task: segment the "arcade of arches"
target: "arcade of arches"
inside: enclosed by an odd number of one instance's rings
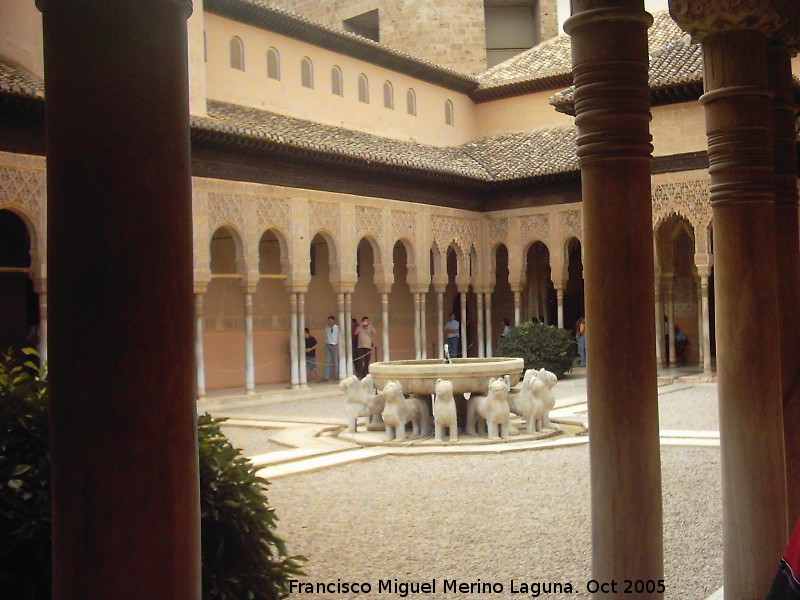
[[[373,199],[310,192],[308,201],[290,200],[285,189],[261,185],[194,179],[195,306],[197,331],[198,393],[221,388],[242,388],[252,394],[259,384],[289,382],[297,388],[309,382],[302,354],[302,331],[306,327],[322,341],[327,317],[333,315],[340,324],[369,315],[378,331],[376,360],[441,357],[443,322],[452,311],[463,324],[468,356],[491,356],[506,317],[513,323],[535,319],[570,330],[584,311],[581,204],[488,213],[477,213]],[[654,222],[654,241],[658,256],[655,309],[663,317],[653,337],[661,364],[700,364],[710,374],[713,351],[713,301],[706,317],[710,337],[704,341],[698,260],[710,266],[711,250],[695,240],[695,228],[681,212],[680,200],[673,198]],[[0,332],[3,347],[37,344],[46,353],[46,291],[38,302],[35,290],[46,290],[46,270],[31,240],[42,239],[42,216],[5,200],[0,215],[3,245],[0,257],[0,287],[6,307]],[[689,340],[687,351],[677,356],[670,343],[676,326]],[[339,378],[352,373],[352,347],[342,346]],[[707,276],[706,286],[713,299],[713,276]],[[319,352],[320,376],[325,352]],[[43,197],[32,205],[43,206]]]

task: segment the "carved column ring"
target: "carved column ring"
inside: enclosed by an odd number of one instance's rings
[[[774,92],[766,88],[758,86],[729,86],[706,92],[699,99],[702,105],[728,97],[739,97],[747,95],[752,96],[762,96],[771,100],[774,96]]]
[[[627,22],[636,23],[644,25],[648,28],[653,24],[653,19],[652,15],[644,11],[634,13],[632,9],[620,8],[591,8],[591,6],[581,8],[581,2],[573,2],[573,16],[567,19],[564,24],[564,31],[571,36],[576,29],[592,24],[611,21],[616,22]]]

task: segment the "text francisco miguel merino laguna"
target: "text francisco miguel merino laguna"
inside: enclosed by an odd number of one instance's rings
[[[446,579],[441,580],[433,579],[424,582],[414,581],[403,581],[395,579],[379,579],[376,585],[366,582],[350,582],[339,579],[335,581],[310,583],[290,580],[290,593],[313,594],[331,594],[368,595],[374,592],[393,595],[404,598],[412,594],[434,594],[441,591],[454,594],[527,594],[535,598],[542,594],[563,593],[576,593],[577,591],[571,583],[551,582],[528,582],[511,580],[508,584],[478,580],[469,582]]]

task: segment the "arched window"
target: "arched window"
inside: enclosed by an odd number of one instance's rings
[[[243,71],[245,70],[244,55],[244,48],[242,40],[238,37],[234,36],[230,41],[230,64],[231,68],[238,69]]]
[[[417,116],[416,94],[413,89],[409,88],[407,91],[407,113],[413,116]]]
[[[343,78],[341,69],[337,66],[333,66],[331,70],[331,84],[332,94],[340,96],[343,96]]]
[[[383,85],[384,107],[388,109],[394,109],[394,99],[393,86],[389,81],[385,81]]]
[[[267,52],[267,77],[273,79],[280,80],[280,55],[276,48],[270,47]]]
[[[358,82],[358,97],[359,101],[365,103],[369,104],[369,86],[367,77],[363,73],[359,75]]]
[[[308,57],[303,57],[301,64],[301,82],[302,86],[310,89],[314,89],[313,65],[311,61]]]
[[[445,121],[446,125],[454,126],[454,109],[452,101],[448,99],[445,103]]]

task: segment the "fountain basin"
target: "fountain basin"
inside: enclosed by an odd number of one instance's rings
[[[434,394],[435,383],[439,379],[452,381],[454,394],[475,393],[487,393],[490,379],[509,375],[512,387],[518,383],[524,366],[524,360],[520,358],[497,357],[495,358],[457,358],[452,360],[452,364],[445,363],[443,359],[405,360],[372,363],[368,368],[378,389],[382,389],[389,381],[399,381],[405,394]]]

